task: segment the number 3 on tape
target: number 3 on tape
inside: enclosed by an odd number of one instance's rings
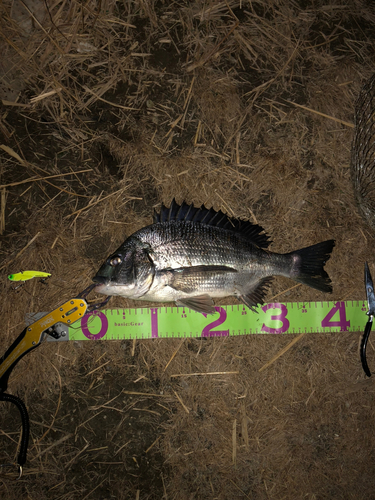
[[[288,311],[287,307],[283,304],[277,303],[272,304],[268,304],[262,307],[262,311],[265,312],[270,309],[279,309],[280,313],[275,315],[271,315],[270,319],[273,321],[281,321],[281,326],[275,328],[266,326],[264,323],[262,326],[261,331],[266,333],[279,334],[285,333],[289,329],[290,323],[286,316],[287,316]]]

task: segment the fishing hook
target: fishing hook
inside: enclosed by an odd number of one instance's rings
[[[107,296],[103,301],[89,305],[85,314],[87,314],[93,311],[103,307],[106,305],[112,296]],[[78,298],[86,299],[87,295],[96,287],[98,286],[98,283],[93,283],[77,295],[77,299]]]

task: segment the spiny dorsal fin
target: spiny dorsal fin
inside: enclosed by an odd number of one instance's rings
[[[154,210],[153,222],[187,221],[200,223],[225,229],[240,234],[252,243],[262,248],[267,248],[271,242],[261,226],[250,222],[230,217],[221,211],[216,211],[212,208],[208,209],[203,205],[199,208],[195,207],[184,202],[180,205],[173,199],[169,208],[162,204],[159,214]]]

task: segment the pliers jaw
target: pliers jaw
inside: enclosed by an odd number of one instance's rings
[[[109,300],[110,300],[111,296],[107,296],[103,301],[93,304],[89,305],[87,309],[86,314],[90,312],[94,311],[105,306]],[[98,286],[98,283],[93,283],[77,295],[77,298],[81,298],[86,299],[87,295],[94,289]]]
[[[366,292],[368,304],[368,310],[367,314],[370,318],[375,316],[375,298],[374,287],[372,279],[367,262],[365,262],[365,278]]]
[[[374,287],[370,271],[367,262],[365,262],[365,282],[367,299],[368,305],[368,309],[367,314],[369,318],[365,327],[364,333],[362,339],[360,349],[360,356],[363,369],[366,375],[370,378],[371,373],[367,363],[366,354],[367,343],[371,331],[373,320],[375,313],[375,298]]]

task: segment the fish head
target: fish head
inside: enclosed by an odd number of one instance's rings
[[[128,298],[139,298],[148,292],[153,282],[155,272],[155,268],[152,260],[150,256],[150,247],[134,237],[131,241],[127,240],[117,251],[107,258],[92,280],[97,283],[96,291],[101,294],[127,297]]]

